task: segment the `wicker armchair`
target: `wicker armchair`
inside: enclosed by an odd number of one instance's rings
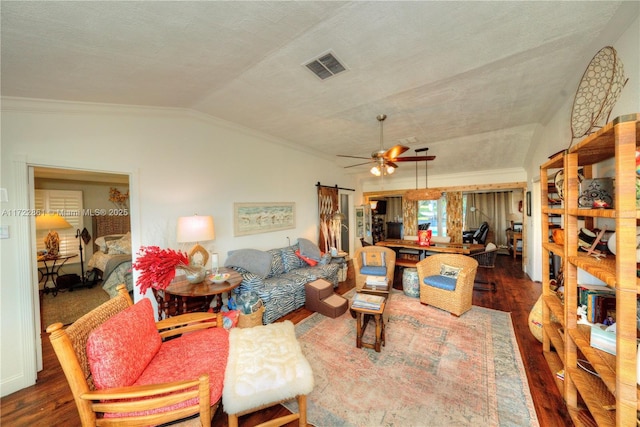
[[[173,347],[182,346],[195,349],[196,354],[189,358],[189,353],[178,349],[182,357],[176,363],[193,365],[199,373],[187,380],[163,380],[162,368],[171,368],[163,365],[158,374],[149,371],[141,373],[139,378],[149,375],[134,385],[99,389],[95,386],[90,364],[91,356],[86,344],[115,322],[131,321],[131,309],[139,310],[138,305],[134,305],[124,285],[117,285],[118,295],[88,313],[64,330],[61,323],[53,323],[46,330],[50,335],[50,340],[66,377],[79,413],[82,426],[144,426],[161,424],[199,414],[201,426],[208,427],[220,401],[224,371],[228,349],[228,333],[222,328],[208,329],[222,324],[220,314],[191,313],[163,320],[155,324],[161,340],[187,332],[194,332],[166,342]],[[222,347],[226,348],[224,354],[225,360],[217,360],[217,366],[212,369],[206,366],[211,363],[210,357],[202,356],[201,346],[211,346],[213,338]],[[123,357],[114,357],[118,374],[127,370],[121,365],[134,363],[128,354],[121,353],[126,348],[107,346],[99,347]],[[152,339],[144,336],[132,336],[134,340],[149,343]],[[149,323],[154,324],[152,307],[148,304]],[[217,396],[212,410],[212,396]],[[133,323],[132,329],[141,326]]]
[[[483,252],[473,253],[468,256],[478,261],[478,268],[495,268],[495,261],[497,256],[498,248],[494,245],[489,249],[489,244]],[[497,286],[495,282],[483,280],[474,280],[474,290],[485,291],[491,291],[496,292]]]
[[[385,260],[386,274],[388,285],[387,294],[393,285],[396,255],[395,251],[389,248],[381,246],[377,246],[368,246],[357,249],[354,255],[353,260],[356,291],[363,291],[365,287],[366,277],[372,274],[361,273],[363,265],[363,254],[370,253],[384,253]]]
[[[426,305],[430,305],[447,311],[456,316],[460,316],[471,308],[472,304],[473,287],[478,264],[476,260],[467,256],[458,254],[436,254],[430,256],[419,262],[416,266],[418,273],[420,288],[420,302]],[[455,280],[455,286],[453,290],[442,289],[425,283],[425,278],[441,278],[442,266],[460,269]]]

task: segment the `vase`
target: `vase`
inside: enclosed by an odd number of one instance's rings
[[[189,283],[194,284],[201,283],[204,279],[207,271],[203,268],[192,267],[188,269],[184,269],[186,279]]]
[[[418,274],[416,268],[403,268],[403,290],[406,296],[415,298],[419,298],[420,294],[420,288]]]

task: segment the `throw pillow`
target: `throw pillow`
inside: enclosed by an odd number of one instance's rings
[[[284,266],[285,274],[291,271],[300,268],[308,266],[298,255],[297,257],[296,251],[299,251],[299,247],[296,243],[295,245],[283,248],[281,252],[281,255]]]
[[[305,256],[300,253],[300,250],[297,250],[295,253],[298,257],[304,261],[309,265],[312,266],[316,266],[318,263],[318,261],[312,259]]]
[[[457,279],[457,277],[462,268],[455,267],[444,264],[442,264],[441,267],[440,271],[440,275],[447,277],[454,278],[452,279]]]
[[[86,353],[95,386],[99,389],[128,386],[133,384],[139,377],[156,354],[161,346],[161,338],[156,328],[153,309],[149,298],[143,298],[135,304],[111,317],[90,333],[87,342]]]
[[[285,273],[285,265],[282,256],[282,251],[282,248],[272,249],[265,251],[271,255],[271,265],[269,273],[266,278],[277,276]]]
[[[300,254],[305,257],[316,261],[320,261],[321,257],[321,252],[319,248],[316,244],[309,240],[304,238],[298,238],[298,242],[300,249]]]
[[[385,257],[385,252],[375,252],[363,251],[362,254],[363,259],[362,260],[362,266],[379,266],[383,267],[386,266]]]
[[[227,254],[229,255],[225,262],[225,267],[239,267],[262,278],[266,278],[271,269],[272,255],[267,252],[254,249],[239,249],[241,250],[231,251]]]

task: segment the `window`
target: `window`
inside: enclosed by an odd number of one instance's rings
[[[76,238],[76,230],[82,230],[84,227],[83,222],[84,218],[83,213],[83,195],[82,191],[59,190],[35,190],[35,209],[52,213],[56,213],[63,217],[73,227],[69,228],[56,230],[60,238],[60,254],[77,253],[79,244]],[[36,251],[45,250],[44,240],[49,231],[47,230],[38,230],[36,233]]]
[[[432,236],[446,236],[447,226],[446,203],[446,198],[443,197],[437,200],[426,200],[418,201],[418,225],[427,223],[431,223],[429,229],[432,230]]]

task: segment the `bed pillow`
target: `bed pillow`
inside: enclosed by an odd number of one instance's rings
[[[130,234],[128,233],[121,238],[116,240],[105,241],[108,249],[108,254],[112,255],[119,254],[131,254],[131,241]]]
[[[108,251],[107,242],[110,241],[117,240],[126,235],[124,234],[114,234],[112,235],[108,235],[99,237],[94,240],[95,245],[99,246],[99,250],[105,253],[109,252]]]
[[[225,267],[239,267],[262,278],[266,278],[271,271],[272,255],[269,253],[264,251],[253,249],[239,249],[241,250],[231,251],[225,262]]]

